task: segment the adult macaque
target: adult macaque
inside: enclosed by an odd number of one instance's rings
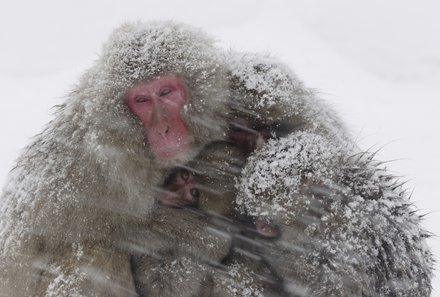
[[[9,296],[137,296],[131,269],[131,256],[140,247],[149,251],[149,236],[157,235],[162,229],[152,227],[152,222],[161,220],[153,216],[159,194],[157,190],[172,169],[189,161],[208,143],[224,139],[227,122],[225,116],[228,89],[223,64],[211,40],[199,31],[172,23],[124,24],[113,33],[97,63],[86,73],[64,103],[60,105],[55,117],[41,134],[37,135],[19,158],[3,191],[0,210],[0,295]],[[173,231],[179,233],[180,215],[176,215],[171,222],[166,222],[170,238]],[[203,242],[200,237],[213,238],[215,234],[194,234],[197,238],[194,243]],[[193,216],[191,224],[207,225]],[[217,242],[216,238],[206,241],[211,245]],[[229,245],[219,238],[220,246]]]

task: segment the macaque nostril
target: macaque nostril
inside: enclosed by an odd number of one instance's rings
[[[181,178],[185,181],[187,181],[188,180],[190,175],[189,171],[185,170],[182,170],[181,173]]]

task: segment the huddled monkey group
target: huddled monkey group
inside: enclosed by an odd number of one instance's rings
[[[221,50],[202,31],[174,22],[127,23],[114,31],[95,64],[85,73],[47,126],[24,150],[11,171],[0,200],[0,296],[271,296],[430,296],[433,259],[424,239],[430,235],[419,226],[421,219],[402,184],[370,153],[359,149],[334,111],[303,85],[287,66],[270,56]]]

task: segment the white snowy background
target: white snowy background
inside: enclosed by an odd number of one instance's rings
[[[223,47],[270,53],[287,62],[309,87],[316,88],[340,113],[363,148],[381,149],[379,159],[396,161],[387,164],[391,170],[408,178],[408,187],[414,190],[413,199],[421,213],[427,213],[423,226],[436,235],[429,242],[439,262],[440,250],[440,132],[440,0],[291,0],[281,1],[273,0],[171,1],[131,0],[105,1],[67,0],[11,1],[1,0],[0,9],[0,184],[4,183],[7,173],[20,151],[51,117],[50,107],[63,101],[81,73],[99,56],[101,46],[114,27],[125,21],[174,19],[186,22],[202,28],[217,38]],[[434,296],[440,296],[440,277],[434,280]]]

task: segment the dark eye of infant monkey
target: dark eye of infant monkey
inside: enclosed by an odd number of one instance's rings
[[[170,207],[198,207],[200,192],[193,173],[185,169],[178,169],[167,178],[164,184],[164,192],[159,199],[160,204]],[[234,119],[231,123],[231,127],[229,137],[232,142],[240,149],[246,158],[256,149],[262,146],[267,139],[273,137],[270,127],[254,128],[244,119]],[[277,238],[280,234],[279,228],[270,221],[265,218],[250,218],[254,225],[257,234],[266,238]]]
[[[185,169],[179,169],[172,173],[167,179],[164,184],[164,191],[159,200],[162,205],[170,207],[198,207],[200,192],[197,187],[195,179],[193,174],[189,171]]]

